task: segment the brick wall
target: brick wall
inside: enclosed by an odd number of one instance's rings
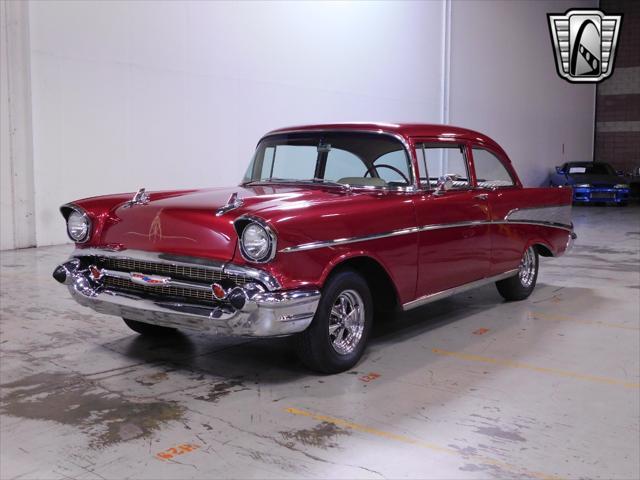
[[[595,150],[594,155],[595,161],[609,162],[618,170],[629,171],[636,167],[640,167],[640,0],[601,0],[600,9],[607,14],[623,14],[623,18],[615,60],[615,68],[613,74],[597,86],[596,109]]]

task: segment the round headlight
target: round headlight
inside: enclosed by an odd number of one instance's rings
[[[81,242],[85,241],[88,237],[90,228],[89,221],[87,217],[81,213],[77,211],[72,211],[69,215],[67,219],[67,231],[69,236],[73,241],[77,242]]]
[[[242,232],[241,245],[244,255],[250,260],[260,262],[268,260],[271,256],[273,247],[273,241],[271,236],[264,227],[256,223],[251,223],[246,226]]]

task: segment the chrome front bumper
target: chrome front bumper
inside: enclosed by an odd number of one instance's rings
[[[79,304],[89,307],[98,312],[157,325],[206,332],[223,335],[261,337],[285,336],[305,330],[313,319],[320,297],[319,290],[300,290],[266,291],[254,288],[240,287],[235,288],[244,296],[240,306],[235,307],[229,303],[221,303],[211,306],[151,298],[133,293],[114,290],[104,286],[100,280],[93,278],[89,269],[82,268],[78,259],[72,259],[56,268],[53,275],[56,280],[67,285],[72,296]]]

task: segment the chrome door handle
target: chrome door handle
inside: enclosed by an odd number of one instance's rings
[[[474,196],[475,199],[486,200],[488,199],[488,194],[486,193],[482,193]]]

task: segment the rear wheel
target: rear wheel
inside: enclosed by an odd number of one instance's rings
[[[538,254],[532,245],[525,251],[520,264],[518,274],[512,277],[496,282],[496,286],[500,294],[508,301],[516,301],[526,299],[533,291],[535,287],[537,279],[539,263]]]
[[[176,329],[168,327],[160,326],[129,319],[123,318],[124,321],[127,326],[136,332],[142,335],[147,336],[159,337],[172,335],[176,333]]]
[[[365,280],[357,273],[351,270],[343,270],[331,276],[324,286],[322,296],[312,323],[307,329],[296,336],[295,341],[296,350],[303,363],[311,369],[324,373],[338,373],[352,368],[362,357],[373,321],[373,302],[369,288]]]

